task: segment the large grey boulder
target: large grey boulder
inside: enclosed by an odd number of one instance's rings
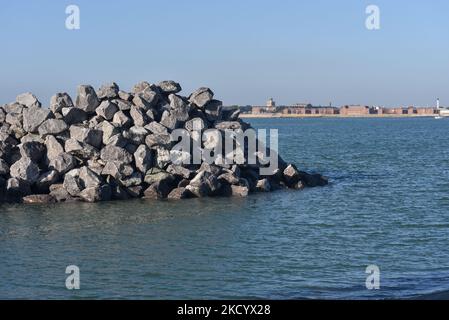
[[[0,158],[0,176],[5,176],[9,174],[10,170],[9,165],[8,166],[7,162]]]
[[[76,100],[76,107],[81,109],[85,111],[86,113],[90,114],[95,113],[96,108],[99,106],[100,102],[95,91],[93,87],[88,85],[82,85],[78,86],[78,94]]]
[[[39,127],[38,131],[41,136],[53,135],[57,135],[62,133],[68,129],[68,125],[62,120],[58,119],[49,119],[45,121],[39,126]]]
[[[56,170],[51,170],[49,171],[43,172],[43,173],[39,175],[38,179],[36,181],[36,189],[37,189],[39,193],[48,193],[49,191],[50,186],[58,182],[60,176]]]
[[[212,122],[216,121],[221,120],[222,116],[222,109],[223,105],[221,101],[217,100],[210,100],[204,107],[204,111],[208,120]]]
[[[175,182],[175,177],[167,172],[161,169],[154,167],[147,171],[144,179],[145,183],[151,185],[157,182],[159,182],[165,180],[171,184]]]
[[[201,87],[192,93],[189,99],[194,104],[199,107],[203,107],[209,102],[213,99],[214,93],[210,89],[205,87]]]
[[[87,113],[83,110],[78,108],[72,107],[66,107],[64,108],[63,108],[61,112],[62,112],[63,118],[66,123],[70,125],[74,124],[78,124],[84,122],[88,117]]]
[[[145,141],[147,134],[148,136],[148,131],[143,127],[137,126],[133,126],[128,130],[123,132],[123,134],[124,138],[128,139],[130,143],[137,145],[143,144]]]
[[[38,179],[39,175],[39,167],[27,157],[22,157],[19,161],[15,162],[10,168],[10,177],[20,179],[27,182],[31,184],[34,183]]]
[[[178,83],[174,81],[168,80],[167,81],[163,81],[158,84],[158,87],[162,93],[168,94],[177,93],[181,91],[182,89],[179,83]]]
[[[37,163],[41,161],[46,152],[46,148],[45,145],[37,141],[31,141],[20,144],[19,147],[20,153],[22,157],[28,158],[32,161]]]
[[[16,102],[27,107],[36,107],[40,108],[41,107],[41,103],[38,100],[34,94],[28,92],[18,95],[16,98]]]
[[[132,119],[122,111],[118,111],[114,116],[112,122],[120,127],[126,128],[132,125]]]
[[[101,102],[101,104],[97,107],[96,111],[97,115],[107,120],[112,120],[116,112],[120,110],[119,109],[115,104],[111,102],[106,100],[106,101]]]
[[[98,127],[98,131],[102,132],[102,138],[103,144],[107,145],[112,137],[116,135],[121,135],[121,131],[119,126],[113,123],[111,123],[107,121],[103,121]]]
[[[167,135],[168,133],[168,131],[166,127],[155,121],[153,121],[151,122],[145,126],[145,130],[146,129],[152,133],[154,134],[161,135]]]
[[[68,153],[62,153],[50,160],[49,167],[49,169],[57,171],[58,173],[62,175],[71,170],[75,168],[76,164],[76,160],[73,155],[72,155]]]
[[[135,125],[135,126],[144,127],[149,121],[144,109],[143,109],[139,107],[133,106],[130,111],[130,115]]]
[[[112,82],[110,83],[104,84],[99,88],[98,93],[97,95],[99,99],[113,99],[118,97],[119,90],[119,86],[114,82]]]
[[[135,164],[136,168],[143,173],[145,173],[152,167],[153,163],[153,158],[151,150],[145,145],[140,145],[137,149],[134,154]]]
[[[24,130],[31,133],[35,133],[38,132],[39,127],[44,121],[48,119],[53,118],[53,113],[48,109],[32,106],[34,107],[25,108],[23,111],[23,126]]]
[[[65,174],[63,185],[64,189],[72,196],[74,197],[78,196],[83,189],[80,181],[79,176],[80,170],[78,169],[73,169]]]
[[[79,126],[72,125],[70,128],[70,137],[80,142],[88,144],[96,148],[100,148],[103,142],[103,131],[99,130],[92,129]]]
[[[6,118],[6,113],[3,108],[0,107],[0,124],[4,123]]]
[[[101,185],[101,180],[99,176],[89,168],[86,166],[84,166],[80,168],[79,173],[79,180],[82,187],[83,188],[97,187]]]
[[[90,187],[83,190],[79,193],[79,197],[85,201],[91,203],[102,201],[108,201],[111,199],[112,195],[112,191],[109,185],[104,185],[100,186]]]
[[[63,108],[70,108],[75,107],[71,98],[68,94],[64,92],[65,93],[58,93],[52,96],[50,100],[50,110],[54,113],[61,113]]]
[[[283,172],[283,174],[284,180],[287,186],[292,188],[293,187],[301,180],[300,174],[295,165],[291,164],[287,166]]]
[[[100,156],[103,161],[116,161],[121,162],[127,164],[131,163],[133,161],[133,157],[132,156],[129,152],[122,148],[116,146],[108,145],[101,150],[101,154]]]
[[[7,180],[6,192],[9,199],[14,199],[21,198],[30,194],[31,194],[31,188],[30,183],[22,179],[13,177]]]
[[[48,194],[37,194],[35,195],[29,195],[22,198],[22,203],[27,204],[45,204],[54,203],[57,201],[56,200],[52,195]]]

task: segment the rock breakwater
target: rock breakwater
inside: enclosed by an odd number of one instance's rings
[[[189,153],[176,147],[179,137],[172,134],[177,130],[182,129],[189,133],[187,139],[196,142],[202,151],[225,147],[213,135],[197,138],[192,134],[196,130],[206,131],[213,129],[221,133],[233,130],[245,130],[252,127],[239,118],[239,110],[225,109],[209,88],[200,88],[187,97],[180,96],[181,86],[173,81],[163,81],[156,85],[145,82],[137,83],[130,92],[121,91],[116,83],[105,84],[97,90],[88,85],[79,85],[75,101],[66,93],[58,93],[52,97],[48,108],[44,108],[39,100],[31,92],[18,95],[15,102],[0,106],[0,202],[44,203],[74,201],[94,202],[135,198],[160,199],[178,199],[213,196],[234,196],[245,197],[252,192],[267,192],[283,188],[299,189],[327,185],[327,179],[317,174],[309,174],[299,170],[292,164],[287,164],[277,155],[277,167],[270,172],[261,174],[260,169],[268,166],[258,150],[255,164],[248,161],[248,147],[243,148],[244,160],[233,164],[222,160],[206,161],[202,155],[199,162],[175,161],[180,158],[190,160],[196,151],[192,146]]]

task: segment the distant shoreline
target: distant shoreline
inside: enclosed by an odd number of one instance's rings
[[[401,115],[395,114],[384,114],[380,115],[376,114],[364,115],[342,115],[338,114],[334,115],[327,115],[319,114],[321,115],[307,114],[240,114],[240,118],[425,118],[434,117],[438,115],[419,115],[415,114],[411,115],[405,114]]]

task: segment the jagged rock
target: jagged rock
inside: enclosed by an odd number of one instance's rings
[[[195,130],[197,131],[205,129],[206,127],[205,123],[203,119],[199,117],[196,117],[186,122],[184,128],[189,131],[193,131]]]
[[[167,168],[166,171],[171,174],[177,176],[181,177],[185,179],[191,179],[193,174],[194,174],[194,171],[192,171],[187,168],[177,165],[170,164]]]
[[[271,186],[269,180],[266,178],[258,180],[256,186],[256,190],[262,192],[267,192],[271,191]]]
[[[132,91],[133,94],[137,94],[142,92],[143,91],[148,88],[152,88],[152,85],[146,81],[142,81],[133,86]]]
[[[146,145],[140,145],[137,149],[134,154],[135,164],[137,169],[141,171],[142,173],[146,173],[152,165],[153,163],[153,159],[151,151]]]
[[[3,107],[4,111],[8,114],[21,114],[23,113],[24,105],[20,104],[16,102],[8,104]]]
[[[104,145],[108,144],[110,139],[114,136],[120,134],[120,130],[118,126],[107,121],[104,121],[99,125],[98,130],[103,133],[102,134],[102,141]]]
[[[49,190],[50,186],[56,183],[59,179],[59,175],[57,171],[55,170],[51,170],[41,174],[38,178],[36,182],[36,187],[39,193],[47,193]]]
[[[78,196],[82,190],[83,189],[79,178],[80,169],[73,169],[65,174],[63,185],[64,189],[72,196]]]
[[[4,110],[2,109],[4,108],[0,108],[0,124],[1,124],[5,122],[6,114]]]
[[[79,124],[85,121],[88,117],[87,113],[83,110],[78,108],[72,107],[66,107],[64,108],[63,108],[61,112],[62,112],[63,118],[66,123],[70,125],[77,124]]]
[[[241,179],[232,172],[226,172],[222,174],[218,177],[219,180],[224,181],[229,184],[232,185],[237,185]]]
[[[72,197],[67,191],[64,187],[63,184],[54,184],[50,186],[50,193],[49,193],[56,201],[57,202],[66,202],[73,201],[75,198]]]
[[[243,186],[231,185],[232,195],[232,196],[241,197],[247,197],[249,193],[249,189],[247,186]]]
[[[208,120],[212,122],[216,121],[221,120],[222,106],[222,102],[218,100],[210,100],[204,107],[204,111]]]
[[[156,106],[156,105],[158,101],[158,94],[149,87],[147,87],[142,91],[136,94],[133,99],[132,102],[133,102],[135,106],[146,109]]]
[[[49,119],[53,117],[52,112],[48,109],[32,106],[34,107],[25,108],[23,111],[23,129],[27,132],[34,133],[38,132],[39,127],[44,121]]]
[[[13,178],[8,179],[6,189],[6,193],[8,198],[13,199],[21,198],[30,194],[31,194],[31,190],[30,183],[19,178],[11,177]]]
[[[115,114],[115,113],[119,111],[118,106],[113,103],[109,101],[105,100],[107,101],[100,102],[102,103],[97,107],[96,111],[97,115],[107,120],[112,120]]]
[[[302,180],[306,186],[311,187],[324,186],[328,184],[328,179],[319,174],[309,174],[305,172],[300,172],[299,174]]]
[[[96,148],[100,148],[103,142],[103,132],[104,131],[91,129],[79,126],[72,125],[70,128],[70,135],[71,139],[74,139],[80,142],[88,144]]]
[[[39,167],[30,159],[26,157],[22,157],[19,161],[15,162],[10,168],[10,177],[20,179],[27,182],[31,184],[35,182],[39,176]]]
[[[119,89],[118,85],[114,82],[106,84],[105,84],[101,86],[99,90],[97,95],[99,99],[113,99],[118,97]]]
[[[143,178],[141,173],[139,172],[134,172],[130,175],[125,177],[119,178],[119,181],[122,186],[127,188],[141,185],[143,181]]]
[[[43,204],[54,203],[57,201],[56,200],[52,195],[48,194],[40,194],[36,195],[32,195],[26,196],[22,198],[22,202],[26,204]]]
[[[111,189],[109,185],[104,185],[100,186],[90,187],[83,190],[79,193],[79,197],[83,199],[84,201],[92,203],[102,201],[107,201],[111,199],[112,193]]]
[[[39,142],[35,141],[29,141],[31,142],[26,142],[19,145],[19,148],[21,156],[24,157],[31,159],[31,161],[38,163],[43,157],[45,153],[46,149],[45,145]]]
[[[123,132],[123,134],[124,138],[128,139],[130,143],[132,143],[136,145],[144,144],[147,134],[148,136],[148,132],[145,128],[137,126],[133,126],[128,130]]]
[[[2,159],[0,159],[0,176],[5,176],[9,174],[10,170],[9,166],[6,161],[5,161]]]
[[[299,172],[295,166],[291,164],[285,168],[285,169],[283,173],[284,180],[286,184],[288,187],[292,187],[298,183],[301,179]]]
[[[209,102],[213,99],[214,94],[213,93],[210,89],[205,87],[201,87],[191,94],[189,100],[197,106],[199,107],[203,107]]]
[[[99,158],[100,158],[100,153],[97,148],[96,148],[89,144],[80,142],[74,139],[68,139],[65,143],[65,151],[78,158],[80,158],[84,160],[95,160]]]
[[[128,101],[128,102],[132,100],[133,96],[131,94],[121,90],[119,90],[118,95],[120,99],[124,101]]]
[[[54,95],[53,95],[50,100],[50,110],[54,113],[61,113],[63,108],[70,108],[74,107],[73,101],[72,100],[70,96],[66,93],[58,93]]]
[[[120,147],[124,148],[128,143],[127,139],[125,139],[121,133],[119,133],[109,138],[109,140],[105,141],[104,142],[105,145],[111,145]]]
[[[48,119],[41,124],[38,129],[39,134],[44,137],[50,134],[53,135],[57,135],[62,133],[68,129],[67,125],[63,120],[59,119]]]
[[[134,122],[135,126],[143,127],[148,123],[148,119],[143,109],[135,106],[132,106],[130,111],[130,115],[132,119]]]
[[[148,134],[145,139],[145,143],[149,148],[153,148],[159,146],[166,148],[169,148],[172,143],[171,136],[168,134]]]
[[[167,81],[163,81],[158,84],[160,91],[166,94],[179,93],[182,89],[180,85],[180,84],[174,81],[169,80]]]
[[[147,199],[158,200],[167,198],[167,197],[174,187],[169,181],[165,180],[160,181],[153,184],[145,190],[144,194],[144,198]]]
[[[78,94],[76,100],[76,107],[81,109],[87,113],[90,114],[95,113],[95,111],[100,104],[100,102],[95,91],[93,87],[88,85],[81,85],[79,86],[78,87]]]
[[[238,121],[217,121],[214,126],[216,129],[223,130],[235,130],[239,129],[244,130],[246,129],[246,126],[242,126],[242,123]]]
[[[49,161],[53,160],[63,153],[64,153],[64,149],[63,147],[54,136],[50,135],[48,135],[45,140],[45,144],[47,153],[47,158]]]
[[[192,195],[189,190],[184,187],[177,187],[170,192],[167,197],[168,199],[173,200],[186,199],[191,197]]]
[[[163,169],[171,162],[170,155],[170,151],[162,147],[159,147],[159,146],[155,148],[156,152],[156,164],[159,168]]]
[[[167,110],[163,112],[161,119],[160,124],[171,130],[173,130],[180,127],[180,122],[177,118],[175,114]]]
[[[84,166],[79,169],[79,180],[80,184],[83,189],[86,188],[96,187],[100,185],[101,184],[101,180],[99,176],[89,168],[85,166]]]
[[[75,157],[68,153],[61,153],[61,154],[50,160],[49,167],[49,169],[55,170],[56,171],[60,174],[62,175],[75,168],[76,162]]]
[[[126,115],[123,111],[118,111],[114,116],[112,121],[115,125],[116,124],[121,127],[128,127],[132,125],[132,119]]]
[[[161,135],[167,135],[168,133],[168,131],[166,127],[155,121],[153,121],[144,127],[146,129],[152,133],[154,134]]]
[[[147,171],[144,180],[148,185],[151,185],[157,182],[163,181],[167,180],[168,182],[173,183],[175,179],[174,176],[165,171],[158,168],[151,168],[151,169]]]
[[[31,93],[27,92],[19,95],[16,98],[16,102],[27,107],[36,107],[40,108],[41,106],[41,104],[36,97],[36,96]]]
[[[133,157],[132,156],[129,152],[122,148],[116,146],[108,145],[101,150],[101,154],[100,156],[103,161],[116,161],[121,162],[127,164],[131,163],[133,161]]]

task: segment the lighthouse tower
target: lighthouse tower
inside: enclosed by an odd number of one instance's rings
[[[440,101],[438,97],[437,99],[437,108],[439,111],[440,107]]]

